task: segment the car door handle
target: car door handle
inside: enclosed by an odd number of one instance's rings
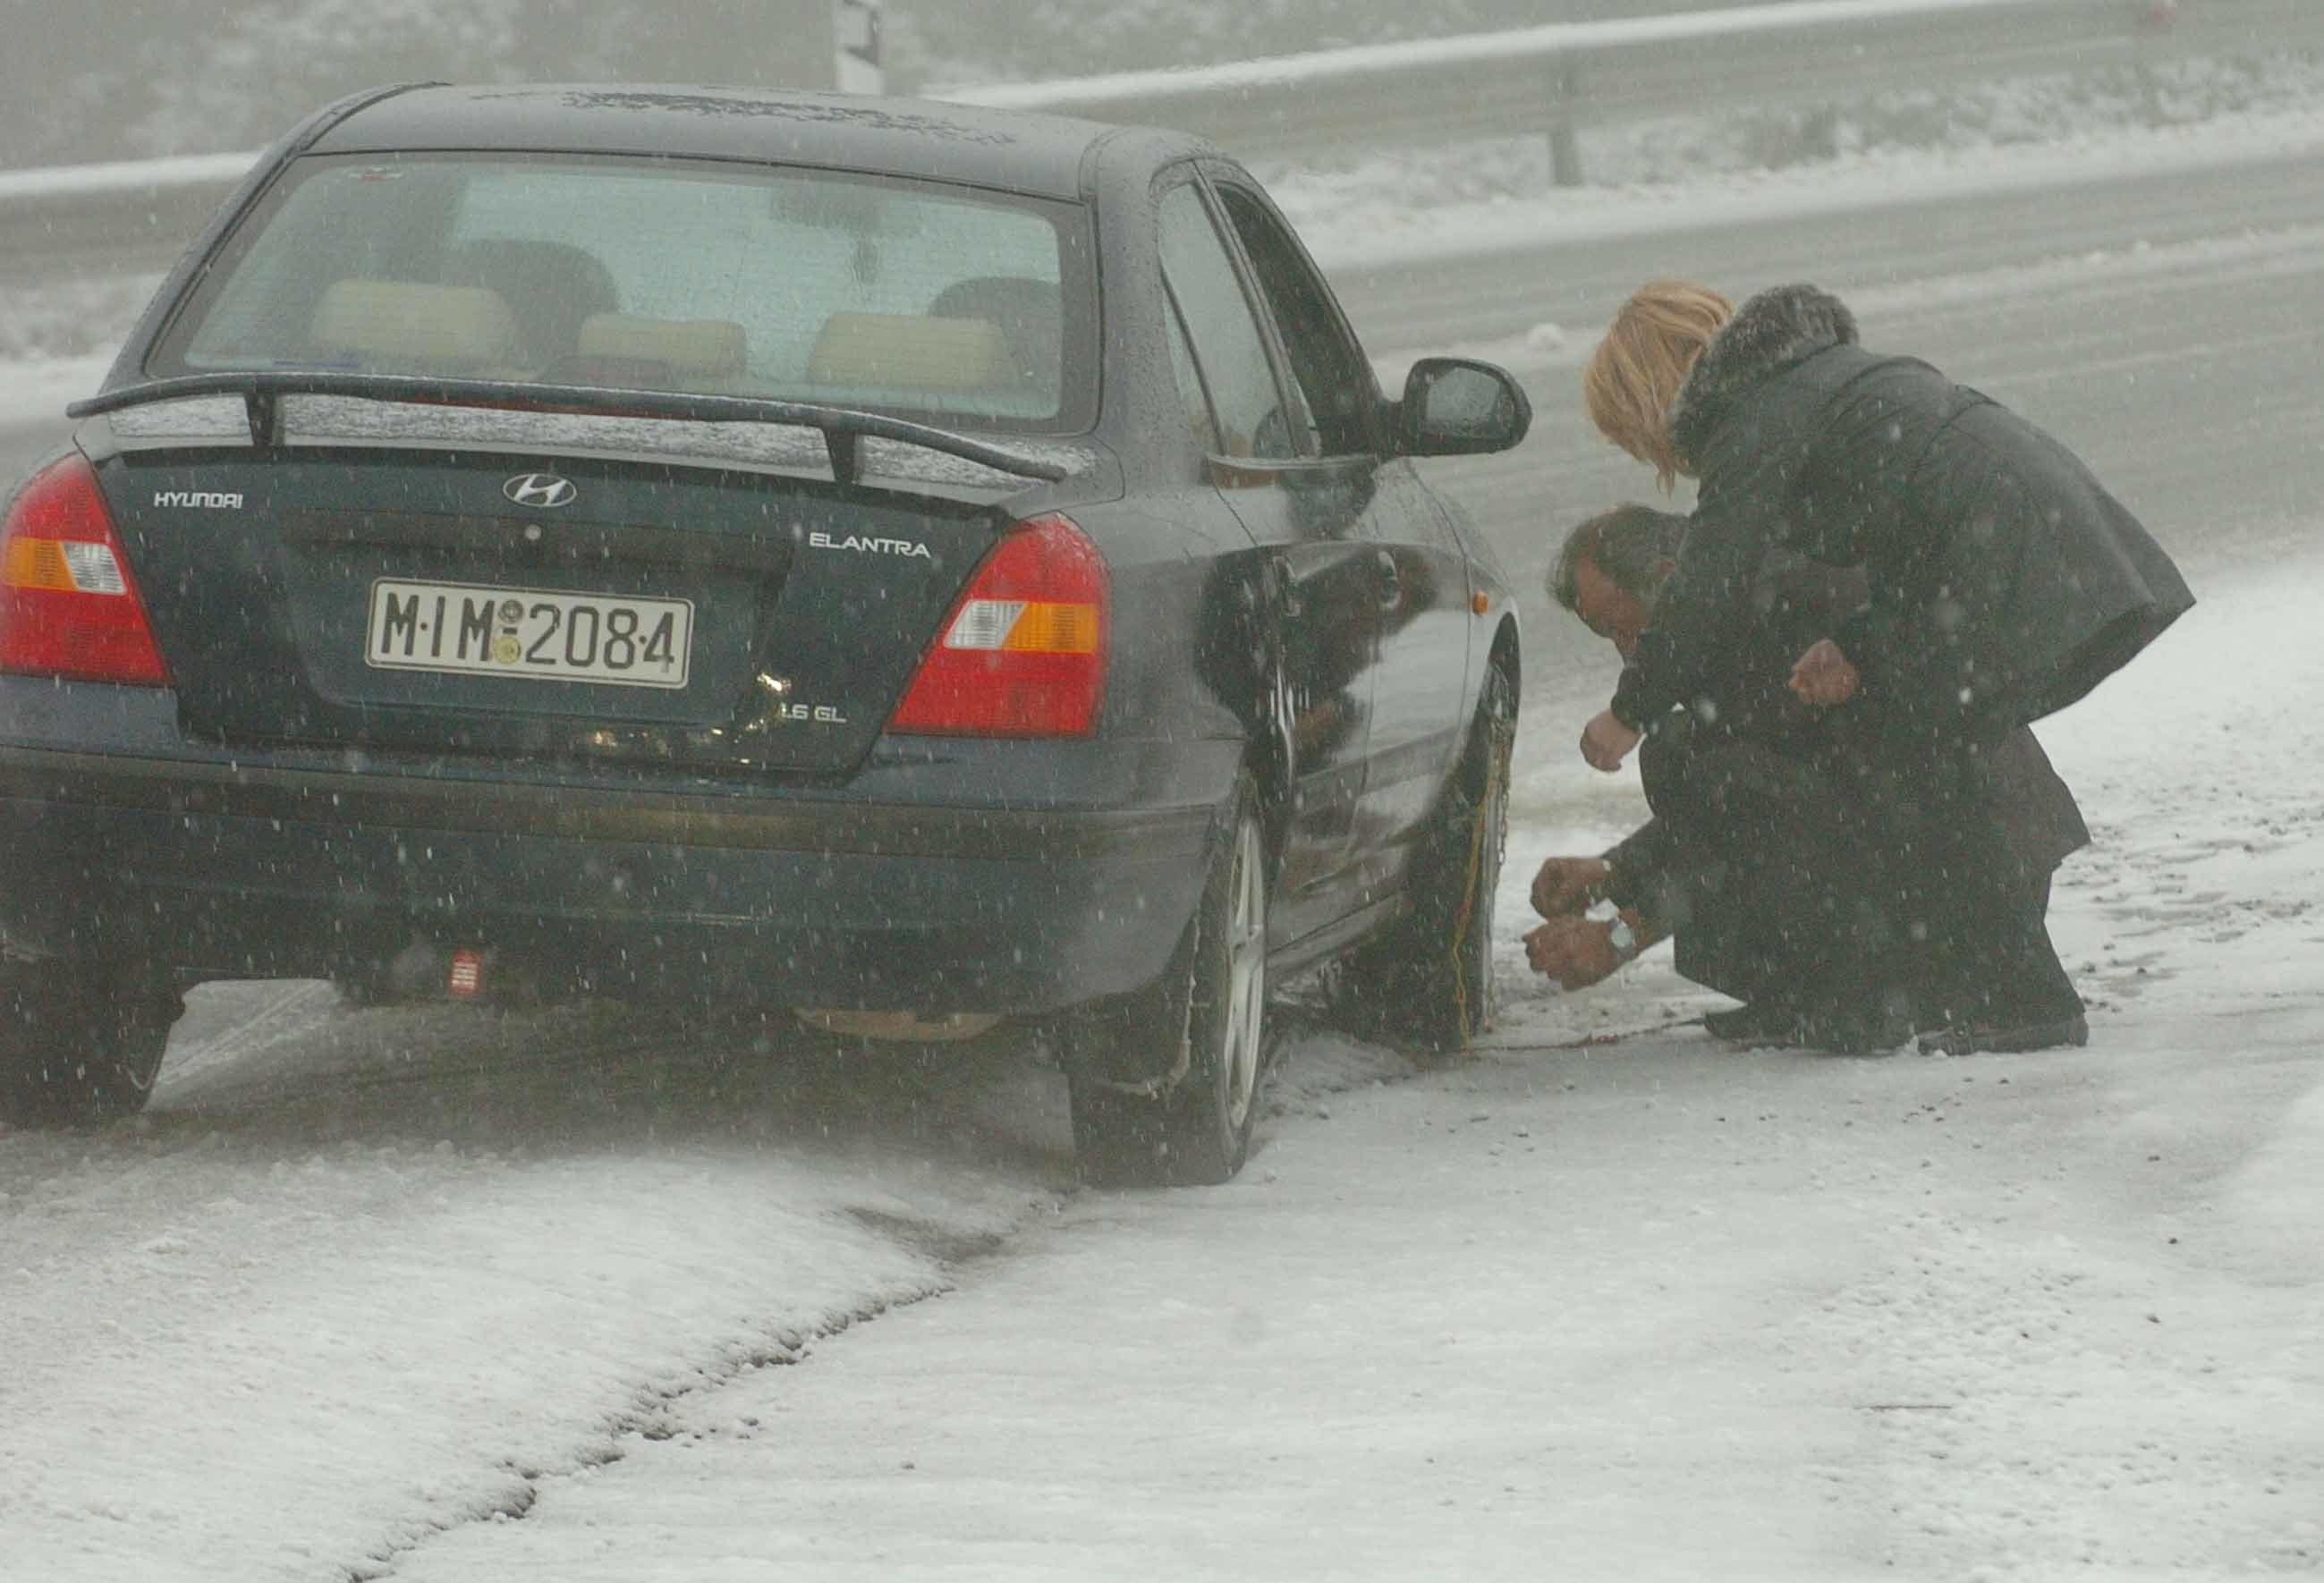
[[[1374,564],[1379,576],[1379,601],[1382,609],[1395,609],[1401,602],[1401,579],[1395,556],[1385,550],[1375,551]]]

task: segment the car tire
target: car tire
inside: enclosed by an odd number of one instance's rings
[[[1507,844],[1508,787],[1517,716],[1515,685],[1498,665],[1489,672],[1467,751],[1413,858],[1413,905],[1394,925],[1352,953],[1336,974],[1334,1001],[1363,1032],[1398,1043],[1425,1058],[1458,1053],[1490,1026],[1499,995],[1493,952],[1494,908]]]
[[[1271,872],[1257,791],[1247,775],[1238,787],[1225,843],[1214,859],[1195,916],[1161,981],[1099,1017],[1078,1021],[1067,1037],[1066,1063],[1076,1155],[1085,1179],[1111,1185],[1194,1185],[1222,1183],[1235,1176],[1248,1158],[1266,1064],[1267,920]],[[1098,1078],[1073,1056],[1073,1044],[1084,1040],[1164,1043],[1167,1048],[1144,1051],[1153,1068],[1178,1073],[1147,1092]]]
[[[170,986],[114,971],[44,964],[12,964],[0,973],[0,1120],[19,1127],[106,1122],[137,1114],[149,1101],[172,1026],[183,1009],[182,999]]]

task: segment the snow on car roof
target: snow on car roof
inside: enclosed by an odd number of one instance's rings
[[[1094,121],[918,100],[804,91],[598,84],[420,87],[366,105],[327,132],[315,145],[316,153],[351,153],[412,150],[508,150],[664,154],[701,158],[763,160],[987,186],[1056,198],[1077,197],[1083,155],[1110,128]]]

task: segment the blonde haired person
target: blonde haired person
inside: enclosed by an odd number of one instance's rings
[[[1670,440],[1666,415],[1694,361],[1735,311],[1729,300],[1715,291],[1683,281],[1653,281],[1635,293],[1621,309],[1585,369],[1582,386],[1590,417],[1603,435],[1628,454],[1655,468],[1658,483],[1665,495],[1673,492],[1677,475],[1685,470]]]
[[[2153,640],[2194,602],[2179,573],[2149,533],[2063,446],[2041,429],[1921,361],[1865,350],[1848,307],[1812,285],[1775,287],[1729,311],[1720,293],[1681,281],[1657,281],[1626,301],[1584,372],[1584,399],[1606,438],[1655,468],[1667,489],[1680,474],[1697,480],[1697,502],[1672,574],[1629,653],[1609,705],[1584,729],[1582,753],[1594,768],[1612,771],[1660,718],[1712,695],[1738,623],[1754,620],[1746,592],[1770,550],[1789,549],[1831,566],[1863,568],[1870,598],[1796,661],[1790,685],[1804,702],[1824,707],[1858,695],[1874,724],[1854,815],[1911,878],[1903,903],[1917,947],[1900,979],[1930,1049],[2025,1049],[2088,1040],[2081,1005],[2046,935],[2040,884],[2001,835],[1992,750],[2011,731],[2073,703]]]

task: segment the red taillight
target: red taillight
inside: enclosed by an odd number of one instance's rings
[[[1054,512],[1014,524],[995,545],[954,604],[888,725],[890,731],[906,733],[993,736],[1071,736],[1092,731],[1103,689],[1109,599],[1107,570],[1096,548],[1069,518]]]
[[[0,528],[0,671],[146,686],[166,686],[169,680],[118,538],[89,463],[76,453],[51,465],[24,485]]]

